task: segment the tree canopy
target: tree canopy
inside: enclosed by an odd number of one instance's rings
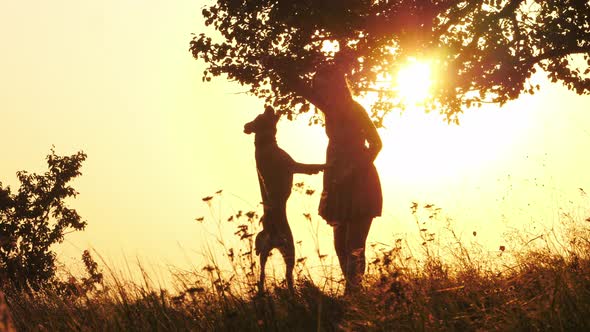
[[[9,281],[17,288],[29,286],[37,288],[54,277],[55,273],[55,254],[51,250],[51,245],[64,241],[64,235],[72,231],[85,229],[86,223],[75,210],[68,207],[66,201],[69,197],[74,197],[78,194],[74,188],[70,186],[69,182],[81,174],[80,170],[82,163],[87,157],[82,151],[70,156],[57,156],[53,150],[47,157],[48,171],[43,174],[37,174],[21,171],[16,174],[21,185],[16,193],[12,193],[10,187],[4,187],[0,181],[0,282]]]
[[[372,108],[372,115],[378,124],[384,114],[400,105],[396,93],[381,83],[391,79],[391,71],[408,57],[428,57],[434,61],[440,77],[432,92],[431,108],[435,108],[452,121],[467,107],[487,102],[502,104],[525,93],[534,93],[538,88],[529,79],[538,70],[544,70],[552,82],[560,82],[578,94],[590,94],[590,1],[583,0],[300,0],[218,0],[203,8],[202,13],[206,25],[212,29],[194,36],[189,46],[194,57],[207,63],[202,80],[210,81],[211,77],[223,75],[248,87],[249,91],[288,116],[309,111],[310,103],[317,105],[317,97],[311,87],[311,81],[315,72],[324,65],[335,64],[344,68],[352,91],[358,95],[373,93],[378,97]]]

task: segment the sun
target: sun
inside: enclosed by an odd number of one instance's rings
[[[436,58],[409,58],[389,71],[390,79],[387,86],[394,94],[394,98],[402,104],[403,110],[389,114],[385,118],[380,132],[384,147],[376,162],[383,172],[384,182],[389,177],[395,183],[407,182],[408,188],[418,183],[433,188],[438,184],[442,187],[448,182],[469,176],[473,176],[490,169],[501,163],[505,163],[514,142],[520,141],[527,127],[528,115],[524,112],[517,113],[499,112],[496,105],[483,105],[479,111],[467,112],[461,116],[461,125],[449,125],[438,111],[431,112],[423,106],[433,102],[433,95],[437,87],[446,78],[438,71]],[[369,95],[360,101],[369,110],[378,99],[377,95]]]
[[[397,73],[394,89],[395,89],[404,104],[411,105],[415,105],[422,104],[429,98],[433,77],[430,63],[418,60],[414,58],[410,58],[406,64],[402,66]]]

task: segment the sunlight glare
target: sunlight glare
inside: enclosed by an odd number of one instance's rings
[[[427,113],[416,107],[410,107],[399,117],[388,117],[384,123],[385,128],[380,130],[384,147],[376,163],[383,171],[384,182],[389,177],[393,177],[398,185],[402,183],[412,186],[444,187],[447,183],[478,176],[500,165],[508,165],[513,156],[511,152],[516,146],[527,140],[526,134],[529,129],[530,111],[523,110],[516,112],[501,111],[493,107],[483,107],[477,111],[468,112],[461,117],[461,125],[448,125],[438,114]]]
[[[432,80],[431,68],[429,63],[412,59],[397,72],[396,87],[395,87],[404,103],[411,105],[415,105],[423,103],[429,97]]]

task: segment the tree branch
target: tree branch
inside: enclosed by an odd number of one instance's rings
[[[469,1],[468,4],[458,10],[458,12],[454,13],[456,15],[451,16],[447,22],[442,25],[438,30],[438,32],[434,34],[434,38],[437,39],[451,26],[457,23],[460,17],[462,17],[466,12],[470,12],[478,3],[478,1]],[[449,9],[456,4],[451,1],[447,6],[442,6],[439,10],[439,14],[440,14]]]
[[[533,65],[541,61],[546,60],[552,58],[558,58],[569,55],[585,53],[590,53],[590,45],[586,46],[570,47],[566,49],[553,49],[541,54],[534,57],[525,63]]]
[[[473,47],[479,40],[485,31],[482,29],[478,29],[481,27],[487,28],[491,22],[512,16],[512,15],[520,6],[525,0],[511,0],[509,4],[497,13],[489,16],[482,21],[479,25],[477,30],[474,35],[473,39],[465,49],[469,49]]]
[[[289,88],[291,90],[295,93],[304,98],[315,106],[320,109],[324,109],[324,104],[322,100],[309,85],[296,75],[283,74],[282,77]]]

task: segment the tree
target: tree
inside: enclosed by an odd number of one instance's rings
[[[206,25],[214,29],[194,36],[190,44],[191,54],[207,63],[202,80],[210,81],[211,77],[223,75],[248,87],[250,92],[289,116],[309,111],[311,103],[317,106],[320,102],[311,87],[311,79],[318,68],[330,63],[344,68],[353,92],[360,95],[372,93],[379,97],[372,108],[372,114],[378,125],[383,115],[400,104],[395,92],[382,83],[389,81],[394,67],[409,56],[426,56],[434,60],[442,78],[432,91],[433,99],[429,106],[437,109],[450,120],[456,120],[464,108],[487,102],[502,104],[525,93],[533,93],[540,88],[529,80],[537,70],[543,70],[553,82],[560,82],[578,94],[588,94],[590,90],[590,2],[585,0],[302,0],[219,0],[201,10]]]
[[[16,174],[21,185],[17,193],[12,194],[10,187],[4,187],[0,181],[0,274],[18,288],[29,286],[37,288],[55,276],[55,254],[50,250],[52,245],[63,241],[65,234],[71,231],[82,230],[86,225],[76,210],[67,207],[65,200],[78,194],[68,183],[80,174],[81,163],[86,159],[86,154],[79,152],[70,156],[58,156],[53,149],[47,157],[48,171],[42,175],[21,171]]]

